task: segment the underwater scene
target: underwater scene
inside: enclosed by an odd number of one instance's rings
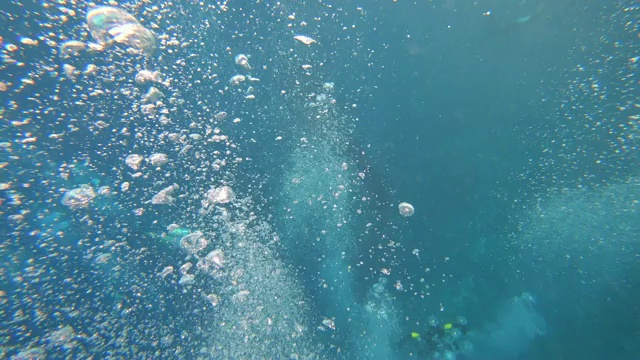
[[[631,360],[640,358],[640,2],[630,0],[2,0],[0,10],[0,359],[220,359]]]

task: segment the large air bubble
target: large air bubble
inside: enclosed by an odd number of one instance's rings
[[[139,23],[137,19],[125,11],[117,8],[105,6],[95,8],[87,13],[86,20],[91,34],[96,41],[101,44],[108,44],[114,42],[128,45],[131,51],[149,56],[152,55],[156,48],[156,37],[152,32]]]

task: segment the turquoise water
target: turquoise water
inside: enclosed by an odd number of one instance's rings
[[[640,242],[640,170],[638,166],[640,7],[633,1],[384,1],[150,1],[117,2],[9,1],[0,5],[0,31],[3,61],[0,65],[0,227],[3,235],[0,247],[0,359],[102,358],[111,359],[636,359],[640,357]]]

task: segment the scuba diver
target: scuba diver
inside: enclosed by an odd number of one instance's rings
[[[441,324],[435,316],[431,316],[428,321],[430,326],[423,331],[413,331],[399,340],[397,344],[402,355],[422,359],[458,359],[460,354],[467,354],[471,352],[473,346],[466,340],[467,328],[467,320],[462,316],[457,316],[454,321]]]

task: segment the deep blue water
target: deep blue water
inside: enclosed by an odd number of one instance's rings
[[[0,271],[0,357],[13,359],[80,358],[284,359],[289,358],[386,359],[638,359],[640,348],[640,243],[640,186],[638,163],[640,8],[635,1],[563,1],[539,0],[433,1],[255,2],[230,0],[226,2],[121,2],[112,11],[127,11],[155,36],[158,47],[145,57],[134,33],[123,39],[112,28],[103,50],[84,49],[68,57],[61,54],[61,44],[69,40],[94,42],[85,17],[94,5],[10,1],[0,5],[0,34],[2,41],[0,139],[1,266]],[[98,195],[77,207],[62,203],[66,193],[89,185]],[[229,202],[213,200],[213,190],[229,185],[236,197]],[[175,183],[172,202],[154,205],[152,197]],[[140,70],[159,71],[161,79],[141,84],[134,80]],[[207,242],[199,250],[184,237],[200,231]],[[400,202],[412,203],[416,214],[403,218],[397,209]],[[169,162],[155,166],[148,158],[155,153],[167,154]],[[143,100],[152,87],[164,93],[159,102]],[[145,157],[136,169],[124,162],[131,153]],[[238,54],[248,54],[250,70],[234,63]],[[316,42],[306,46],[292,37],[306,35]],[[247,78],[236,86],[229,81],[237,73]],[[96,72],[82,73],[90,63]]]

